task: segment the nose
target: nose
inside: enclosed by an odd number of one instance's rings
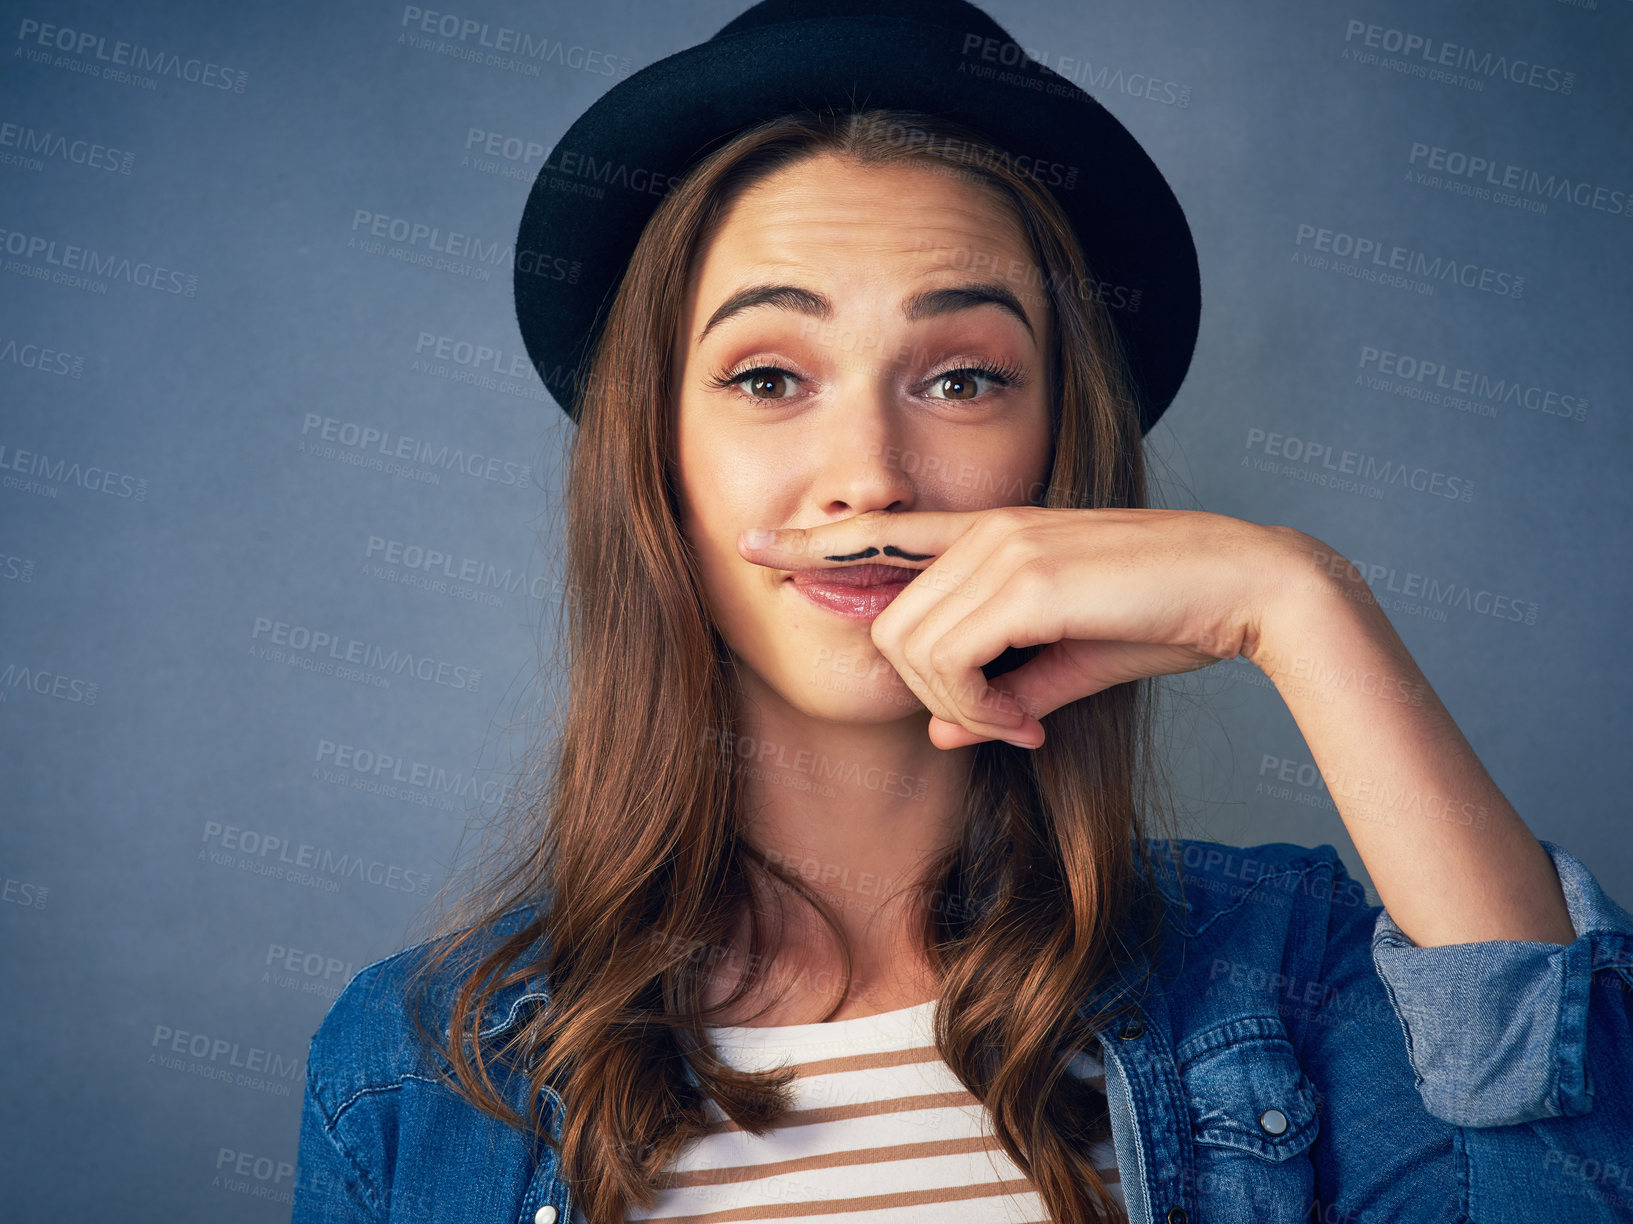
[[[814,478],[816,503],[830,520],[876,510],[903,511],[915,508],[918,492],[914,476],[925,460],[904,443],[903,424],[888,383],[888,369],[861,372],[847,383],[830,412],[824,414],[815,443],[820,456]]]

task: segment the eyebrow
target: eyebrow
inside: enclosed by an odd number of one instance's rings
[[[992,282],[972,282],[964,284],[921,291],[903,302],[903,316],[910,321],[917,321],[987,304],[995,305],[1014,315],[1026,329],[1029,336],[1036,342],[1034,330],[1017,298],[1006,286]],[[793,311],[823,320],[831,319],[833,312],[832,304],[823,294],[797,286],[768,284],[748,287],[730,296],[713,314],[696,339],[700,343],[714,327],[735,315],[757,307],[770,306]]]

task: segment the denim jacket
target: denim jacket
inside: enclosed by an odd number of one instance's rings
[[[1272,844],[1246,848],[1184,840],[1175,844],[1183,871],[1162,877],[1170,908],[1152,963],[1139,957],[1097,988],[1082,1010],[1113,1004],[1120,1019],[1099,1034],[1117,1159],[1132,1224],[1522,1222],[1633,1221],[1633,916],[1609,899],[1580,861],[1548,841],[1577,938],[1570,945],[1509,941],[1417,948],[1346,872],[1333,848]],[[292,1224],[414,1221],[441,1224],[571,1224],[574,1209],[554,1151],[472,1107],[440,1081],[442,1062],[420,1050],[402,990],[420,944],[364,967],[335,1001],[310,1044]],[[506,1032],[548,999],[548,984],[539,976],[511,987],[484,1018],[483,1039]],[[522,1072],[500,1070],[500,1090],[559,1138],[563,1103],[552,1089],[530,1098]],[[446,992],[439,982],[431,1020],[446,1039]]]

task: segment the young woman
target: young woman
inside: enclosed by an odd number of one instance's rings
[[[574,126],[540,172],[517,243],[517,313],[531,353],[579,426],[568,479],[568,700],[545,797],[521,813],[520,842],[447,933],[365,968],[331,1009],[310,1048],[294,1221],[928,1221],[965,1208],[991,1220],[1285,1221],[1627,1219],[1633,1119],[1633,923],[1570,853],[1534,838],[1483,769],[1352,566],[1318,538],[1218,515],[1146,508],[1140,437],[1178,389],[1196,332],[1195,250],[1162,178],[1104,110],[1034,64],[1010,81],[968,70],[1008,61],[1009,36],[968,4],[871,4],[862,16],[768,1],[704,44],[631,76]],[[1371,907],[1330,847],[1232,847],[1162,838],[1150,708],[1153,679],[1240,655],[1262,668],[1289,705],[1384,903]],[[571,165],[662,185],[585,195]],[[580,256],[580,279],[552,275],[569,252]]]

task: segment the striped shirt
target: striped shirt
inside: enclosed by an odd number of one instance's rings
[[[933,1000],[897,1010],[831,1022],[776,1026],[710,1026],[722,1060],[741,1070],[765,1070],[793,1064],[795,1108],[764,1137],[755,1137],[730,1122],[712,1099],[705,1104],[716,1124],[683,1152],[667,1172],[653,1208],[630,1207],[626,1219],[654,1224],[750,1224],[757,1221],[835,1223],[842,1214],[849,1224],[944,1224],[949,1207],[973,1206],[982,1220],[1008,1224],[1049,1220],[1041,1196],[992,1135],[989,1112],[956,1078],[933,1043]],[[1110,1138],[1090,1150],[1096,1168],[1119,1204],[1124,1201]],[[1079,1052],[1070,1070],[1104,1091],[1103,1068],[1098,1058]]]

